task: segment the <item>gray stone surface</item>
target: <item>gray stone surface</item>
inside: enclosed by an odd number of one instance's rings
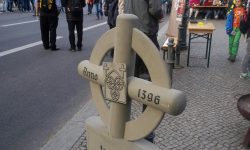
[[[205,54],[205,45],[199,44],[197,43],[192,45],[191,52],[190,67],[186,67],[187,51],[182,51],[181,56],[181,64],[185,68],[174,70],[173,77],[173,88],[184,91],[187,97],[187,105],[185,110],[181,115],[177,116],[166,115],[156,130],[155,144],[162,150],[190,150],[244,150],[241,144],[250,123],[240,115],[237,109],[237,99],[244,94],[250,93],[250,80],[245,80],[238,78],[241,71],[241,61],[245,53],[246,45],[242,37],[240,45],[239,52],[236,62],[232,63],[227,60],[228,54],[227,50],[228,44],[228,37],[225,33],[224,26],[226,20],[218,20],[220,21],[211,20],[216,27],[216,29],[213,35],[210,68],[206,68],[206,60],[202,58]],[[86,143],[85,130],[82,134],[70,149],[73,150],[86,150]],[[132,118],[136,118],[141,112],[141,104],[133,103],[133,111]],[[163,43],[163,39],[160,39],[160,43]]]

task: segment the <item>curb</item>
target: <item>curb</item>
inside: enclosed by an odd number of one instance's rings
[[[92,100],[89,100],[84,106],[81,110],[76,113],[71,120],[70,120],[64,125],[62,129],[60,129],[44,146],[39,150],[69,150],[74,144],[84,131],[84,128],[85,120],[91,116],[96,115],[97,115],[96,110],[96,109]]]

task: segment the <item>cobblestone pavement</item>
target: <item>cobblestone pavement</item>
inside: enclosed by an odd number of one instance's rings
[[[244,150],[241,144],[250,123],[240,115],[237,109],[237,99],[244,94],[250,93],[250,80],[245,80],[238,78],[241,70],[241,61],[245,53],[246,45],[242,37],[238,56],[235,63],[230,63],[227,59],[228,55],[227,50],[228,44],[226,35],[224,29],[225,20],[211,21],[217,27],[213,35],[210,68],[206,68],[206,60],[202,58],[205,54],[205,46],[201,44],[192,44],[191,51],[190,67],[186,67],[187,51],[183,51],[181,54],[181,64],[185,67],[182,69],[174,70],[173,77],[173,88],[180,90],[185,92],[187,97],[187,105],[185,110],[181,115],[177,116],[166,115],[158,127],[155,132],[156,134],[155,142],[158,147],[163,150]],[[85,131],[72,147],[71,150],[86,150],[86,142]],[[134,104],[132,109],[134,117],[142,111],[137,107],[141,108],[140,104]]]

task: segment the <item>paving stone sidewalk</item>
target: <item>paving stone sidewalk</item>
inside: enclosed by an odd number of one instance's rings
[[[246,44],[242,37],[239,52],[236,62],[232,63],[227,60],[228,55],[227,51],[228,43],[228,39],[224,29],[225,20],[208,20],[214,23],[216,29],[213,35],[212,47],[211,54],[210,67],[206,69],[206,60],[203,58],[205,54],[205,46],[201,44],[192,44],[191,51],[190,67],[186,67],[187,51],[183,51],[181,54],[181,64],[185,67],[182,69],[174,70],[173,77],[173,88],[184,91],[187,97],[187,105],[185,110],[181,115],[177,116],[166,115],[158,127],[155,132],[156,134],[155,142],[161,150],[244,150],[241,144],[247,130],[250,125],[250,122],[244,119],[239,113],[236,106],[237,100],[241,95],[250,93],[250,80],[244,80],[239,78],[241,70],[241,62],[245,52]],[[85,130],[79,138],[71,148],[71,150],[86,150],[86,141]],[[140,112],[141,104],[133,104],[133,116],[137,116]],[[162,44],[163,39],[159,40]]]

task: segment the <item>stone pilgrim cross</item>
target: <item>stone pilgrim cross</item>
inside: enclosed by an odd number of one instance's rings
[[[89,80],[93,99],[100,115],[100,117],[91,117],[86,121],[87,135],[87,145],[88,149],[93,150],[152,150],[158,149],[157,146],[142,139],[151,133],[161,121],[165,113],[173,115],[178,115],[184,111],[186,104],[186,99],[184,93],[174,89],[170,89],[170,80],[165,63],[160,57],[159,52],[155,46],[147,36],[137,29],[135,28],[138,22],[138,18],[136,16],[129,14],[118,15],[117,22],[117,27],[103,34],[96,44],[93,50],[89,61],[87,60],[82,61],[78,66],[78,71],[81,76]],[[147,81],[139,78],[134,77],[135,57],[136,52],[142,59],[149,71],[152,82]],[[131,101],[134,100],[140,102],[148,106],[146,109],[138,118],[130,121],[130,115]],[[113,62],[103,62],[104,56],[114,47],[114,57]],[[106,100],[110,101],[109,105],[104,101]]]

